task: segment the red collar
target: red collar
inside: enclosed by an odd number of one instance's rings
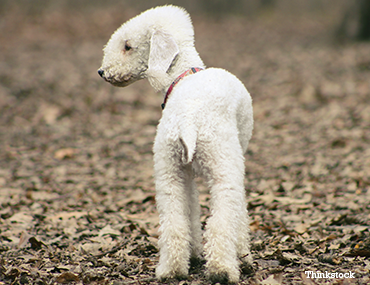
[[[164,101],[161,106],[163,111],[163,109],[164,109],[169,96],[176,84],[182,79],[187,76],[198,72],[204,69],[200,68],[191,68],[180,75],[176,78],[170,86],[166,93],[164,100]]]

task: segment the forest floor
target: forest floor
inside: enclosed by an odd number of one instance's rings
[[[1,14],[0,53],[0,284],[160,284],[153,274],[158,260],[158,215],[156,211],[153,177],[152,149],[157,123],[161,116],[162,96],[154,92],[146,81],[138,82],[124,89],[112,87],[101,79],[96,72],[101,63],[103,47],[114,30],[139,11],[100,6],[83,10],[51,9],[30,12],[15,5]],[[334,20],[322,14],[316,17],[267,15],[250,19],[232,16],[217,19],[195,15],[194,22],[197,48],[206,65],[224,68],[235,74],[243,81],[253,97],[255,128],[245,160],[245,185],[250,216],[254,271],[242,275],[240,284],[370,284],[370,43],[336,43],[332,38]],[[202,265],[191,269],[189,280],[171,282],[175,284],[207,284]],[[201,179],[198,178],[203,225],[209,215],[209,194]],[[307,271],[337,273],[336,278],[309,278]],[[344,273],[353,273],[355,278],[344,278]]]

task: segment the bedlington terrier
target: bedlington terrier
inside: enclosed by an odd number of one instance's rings
[[[194,32],[190,17],[184,9],[174,6],[161,6],[146,11],[125,23],[113,34],[105,47],[102,65],[98,72],[101,77],[113,85],[123,87],[146,77],[152,86],[164,94],[163,110],[153,147],[157,206],[160,218],[160,236],[159,240],[160,256],[159,263],[156,269],[156,276],[161,280],[172,278],[187,278],[191,258],[199,258],[203,257],[202,234],[198,193],[193,179],[195,174],[202,174],[208,183],[211,197],[210,206],[211,215],[207,222],[205,233],[204,257],[206,261],[206,272],[211,281],[237,283],[240,276],[240,264],[251,264],[249,222],[245,199],[244,178],[244,156],[253,130],[253,118],[252,99],[243,84],[233,75],[222,69],[205,67],[194,46]]]

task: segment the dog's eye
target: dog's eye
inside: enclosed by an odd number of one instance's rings
[[[127,51],[131,50],[132,48],[126,41],[125,45],[124,50]]]

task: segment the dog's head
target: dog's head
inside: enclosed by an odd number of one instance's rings
[[[188,14],[181,8],[173,6],[163,6],[148,10],[125,23],[113,34],[104,49],[104,55],[102,65],[98,71],[99,75],[108,82],[116,86],[124,87],[138,80],[148,77],[152,84],[157,90],[162,87],[154,85],[171,84],[167,82],[167,73],[179,53],[182,46],[186,47],[193,46],[194,38],[193,28]]]
[[[124,24],[113,34],[104,49],[104,55],[102,65],[98,71],[99,75],[108,82],[116,86],[124,87],[140,79],[145,78],[145,72],[148,68],[148,56],[149,46],[148,41],[143,38],[147,35],[140,35],[136,32],[131,30]]]

